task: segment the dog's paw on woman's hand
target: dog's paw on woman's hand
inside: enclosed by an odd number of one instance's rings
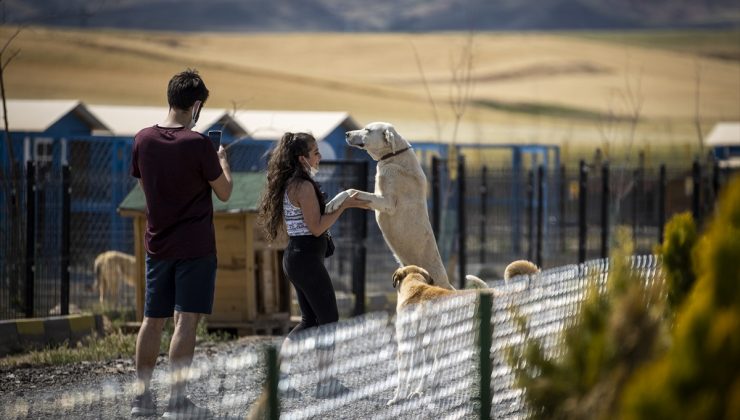
[[[349,197],[349,193],[347,191],[343,191],[338,193],[334,198],[327,203],[325,209],[325,213],[332,213],[340,208],[343,202]]]

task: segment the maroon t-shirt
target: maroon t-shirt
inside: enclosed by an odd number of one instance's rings
[[[146,200],[146,213],[147,217],[145,244],[147,253],[158,259],[174,259],[202,257],[216,252],[213,218],[212,190],[209,183],[219,177],[222,171],[217,154],[210,140],[202,134],[183,128],[165,128],[154,126],[142,130],[135,136],[133,150],[131,175],[141,180]]]

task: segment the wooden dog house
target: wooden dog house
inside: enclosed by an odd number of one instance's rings
[[[290,325],[290,286],[282,271],[281,264],[283,251],[287,243],[287,238],[268,245],[256,221],[258,201],[266,180],[263,173],[233,173],[233,192],[230,200],[224,204],[213,195],[214,213],[218,265],[213,312],[208,318],[208,326],[212,328],[234,328],[239,334],[272,333],[284,334]],[[137,320],[143,320],[145,281],[145,259],[144,238],[146,222],[144,193],[137,184],[117,209],[122,216],[133,217],[134,221],[135,254],[137,263],[136,310]]]

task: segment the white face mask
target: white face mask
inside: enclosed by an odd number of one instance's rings
[[[310,177],[315,177],[319,171],[319,169],[314,167],[310,166],[309,162],[304,158],[302,162],[303,162],[307,171],[312,176]]]

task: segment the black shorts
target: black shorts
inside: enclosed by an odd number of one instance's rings
[[[203,257],[182,259],[157,259],[146,255],[146,289],[144,315],[151,318],[165,318],[173,316],[174,311],[207,314],[212,313],[217,262],[216,254]]]

